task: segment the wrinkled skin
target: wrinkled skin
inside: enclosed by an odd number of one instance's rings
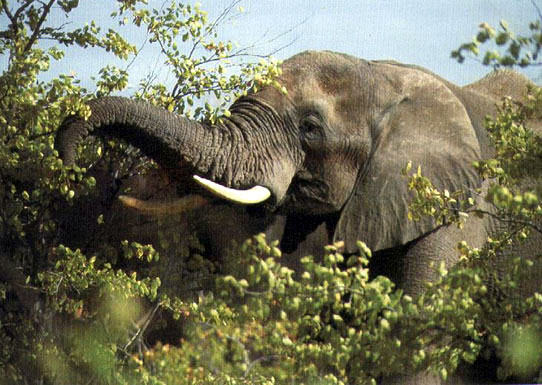
[[[470,219],[463,231],[451,226],[437,227],[430,217],[414,223],[407,219],[409,193],[400,172],[410,160],[439,189],[472,191],[482,185],[471,165],[472,161],[492,156],[493,149],[483,126],[484,115],[495,113],[495,105],[502,95],[522,96],[529,81],[519,75],[506,70],[465,87],[458,87],[422,68],[391,62],[371,62],[331,52],[304,52],[285,61],[279,82],[288,89],[285,96],[271,86],[239,100],[231,107],[232,115],[223,124],[212,126],[190,121],[142,103],[119,98],[98,99],[90,103],[93,114],[88,122],[75,118],[67,119],[60,129],[56,142],[62,157],[68,162],[73,161],[75,145],[90,133],[121,138],[136,146],[167,169],[180,167],[226,186],[244,190],[260,184],[270,190],[271,198],[256,207],[245,208],[217,201],[199,210],[191,225],[202,237],[210,253],[220,255],[233,239],[239,241],[257,232],[267,232],[270,239],[280,241],[290,265],[305,254],[318,254],[324,244],[343,240],[346,253],[356,252],[356,240],[363,240],[374,252],[371,268],[373,273],[389,275],[407,294],[416,295],[423,290],[424,282],[435,278],[432,262],[444,261],[450,266],[457,261],[456,243],[463,239],[479,248],[496,225],[485,219]],[[430,384],[439,382],[435,377],[385,378],[384,383]],[[484,202],[479,202],[481,209],[489,209]]]

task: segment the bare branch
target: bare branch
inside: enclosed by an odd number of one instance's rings
[[[234,0],[225,8],[223,10],[219,16],[215,19],[207,29],[207,33],[202,36],[202,40],[206,37],[215,29],[217,25],[219,25],[232,10],[236,5],[240,3],[240,0]]]
[[[48,4],[44,6],[42,14],[30,38],[25,47],[23,52],[26,52],[31,49],[31,48],[38,38],[39,37],[41,28],[46,19],[47,16],[56,0],[50,0]]]
[[[129,347],[137,340],[142,337],[145,331],[148,327],[159,309],[161,305],[160,303],[157,303],[151,311],[150,311],[144,316],[143,321],[143,325],[137,329],[136,333],[132,336],[132,337],[125,345],[123,349],[126,353],[127,352]]]
[[[8,18],[9,18],[13,25],[16,25],[16,20],[13,15],[9,9],[7,5],[7,1],[3,1],[2,3],[2,7]]]
[[[22,6],[18,8],[14,15],[15,20],[18,20],[21,14],[28,6],[32,4],[32,0],[27,0]]]
[[[531,0],[531,3],[535,9],[537,13],[539,20],[542,21],[542,12],[540,8],[536,2],[534,1],[536,0]]]
[[[517,225],[526,226],[531,228],[542,234],[542,228],[535,224],[534,222],[530,221],[516,219],[508,218],[503,217],[489,211],[484,210],[480,209],[474,209],[466,211],[469,213],[477,213],[489,216],[505,223],[513,224]]]

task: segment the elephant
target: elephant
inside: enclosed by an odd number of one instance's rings
[[[436,278],[434,262],[444,261],[449,267],[458,261],[457,242],[464,240],[474,247],[481,247],[495,226],[486,218],[472,218],[461,231],[456,226],[438,225],[430,216],[414,222],[408,219],[409,191],[400,171],[409,162],[422,170],[438,189],[473,191],[484,186],[471,163],[494,155],[494,148],[484,126],[484,116],[496,112],[496,104],[502,95],[520,96],[530,81],[515,72],[500,71],[465,87],[455,85],[424,68],[391,61],[369,61],[333,52],[306,51],[284,61],[278,81],[288,89],[286,95],[271,85],[242,97],[230,107],[231,115],[214,124],[197,122],[143,102],[121,97],[102,97],[88,102],[92,113],[88,120],[74,116],[68,117],[58,130],[54,144],[66,165],[74,162],[76,146],[89,135],[106,136],[122,139],[136,147],[166,170],[183,170],[183,175],[192,174],[194,178],[182,181],[207,200],[214,200],[212,205],[198,208],[210,222],[197,220],[198,230],[216,253],[220,253],[231,239],[238,239],[260,232],[268,232],[270,239],[278,239],[293,265],[300,256],[319,252],[325,244],[342,242],[345,253],[356,253],[358,240],[362,240],[374,252],[370,267],[373,272],[390,276],[405,293],[415,296],[423,292],[426,282]],[[121,197],[127,205],[143,211],[173,211],[187,202],[183,199],[162,206],[127,197]],[[395,380],[401,383],[437,383],[437,379],[424,377]],[[212,225],[219,223],[236,222],[235,226]]]

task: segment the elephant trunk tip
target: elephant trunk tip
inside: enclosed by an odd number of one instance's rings
[[[87,136],[91,125],[83,118],[79,116],[69,116],[62,123],[57,132],[55,139],[55,147],[58,151],[59,157],[65,165],[70,165],[74,164],[77,145]]]

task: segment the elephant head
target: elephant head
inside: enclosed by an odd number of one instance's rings
[[[432,180],[436,187],[449,190],[477,188],[479,182],[471,165],[484,151],[481,130],[458,94],[461,90],[425,70],[389,62],[372,62],[330,52],[304,52],[284,61],[279,81],[288,91],[286,96],[271,86],[237,100],[231,107],[231,116],[214,125],[196,122],[142,102],[119,97],[100,98],[89,102],[92,114],[88,120],[76,117],[67,118],[58,131],[56,146],[65,162],[73,162],[75,146],[89,133],[121,138],[138,148],[165,168],[188,167],[203,186],[222,197],[243,204],[260,203],[268,209],[288,215],[333,216],[333,225],[329,227],[329,241],[344,241],[346,251],[356,251],[356,240],[363,240],[375,251],[407,243],[434,229],[435,225],[430,218],[415,223],[407,219],[408,191],[400,170],[410,161]]]

